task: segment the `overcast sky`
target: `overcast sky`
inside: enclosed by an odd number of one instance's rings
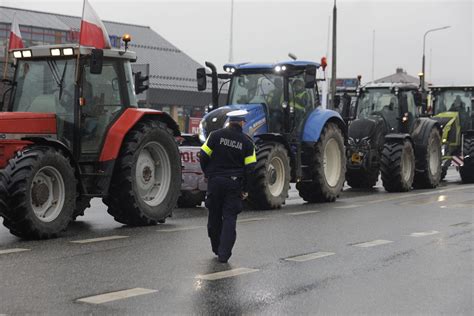
[[[427,79],[436,84],[465,84],[474,83],[474,7],[473,0],[418,1],[392,0],[338,0],[338,77],[354,77],[361,73],[364,82],[372,79],[372,37],[375,29],[375,79],[394,73],[396,67],[402,67],[415,77],[421,70],[423,36],[426,31],[432,28],[449,25],[450,29],[428,34],[426,44],[426,69]],[[328,52],[328,26],[333,4],[333,0],[292,1],[234,0],[234,62],[250,61],[273,62],[287,59],[288,51],[296,54],[299,59],[318,60]],[[195,0],[152,1],[138,0],[88,0],[102,19],[149,26],[200,63],[209,60],[220,66],[229,60],[230,0],[201,1]],[[63,0],[59,1],[39,0],[0,0],[0,5],[80,16],[82,8],[82,0]]]

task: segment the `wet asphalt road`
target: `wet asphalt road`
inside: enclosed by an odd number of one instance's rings
[[[205,229],[207,212],[204,208],[176,210],[173,217],[162,225],[140,228],[128,228],[114,222],[99,199],[61,238],[45,241],[22,241],[10,235],[4,227],[0,228],[0,314],[45,314],[52,315],[85,314],[359,314],[459,314],[472,315],[474,308],[474,254],[473,249],[474,185],[461,185],[456,170],[450,170],[446,181],[436,190],[421,190],[397,194],[387,194],[380,186],[371,192],[346,189],[336,203],[307,205],[292,191],[287,205],[276,211],[246,211],[239,216],[238,237],[233,256],[227,265],[218,263],[212,255]],[[113,239],[98,241],[86,239],[109,237]]]

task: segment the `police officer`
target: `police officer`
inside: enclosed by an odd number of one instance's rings
[[[242,211],[242,199],[247,198],[247,190],[248,179],[256,160],[254,144],[250,138],[241,131],[247,111],[243,110],[228,112],[229,125],[225,128],[212,132],[201,148],[200,157],[200,164],[208,180],[207,198],[205,204],[209,211],[208,224],[208,235],[210,239],[213,252],[217,255],[220,262],[226,263],[231,256],[236,237],[236,225],[237,215]]]

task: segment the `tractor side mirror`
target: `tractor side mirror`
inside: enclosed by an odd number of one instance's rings
[[[197,82],[198,91],[202,91],[206,90],[207,86],[207,81],[205,68],[198,68],[196,72]]]
[[[134,81],[135,89],[135,94],[137,95],[143,92],[149,88],[149,85],[145,84],[144,83],[144,82],[149,80],[149,76],[143,76],[142,77],[141,72],[136,72],[138,73],[135,73]]]
[[[304,78],[305,84],[305,88],[309,89],[313,89],[315,87],[316,81],[316,73],[317,67],[313,65],[307,65],[305,69],[305,74]]]
[[[93,74],[100,74],[102,73],[103,63],[103,50],[101,49],[92,49],[90,61],[90,73]]]

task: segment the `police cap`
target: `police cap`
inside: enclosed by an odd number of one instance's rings
[[[248,113],[248,111],[246,110],[236,110],[228,113],[227,114],[228,119],[229,117],[229,122],[245,122],[246,120],[245,118]]]

